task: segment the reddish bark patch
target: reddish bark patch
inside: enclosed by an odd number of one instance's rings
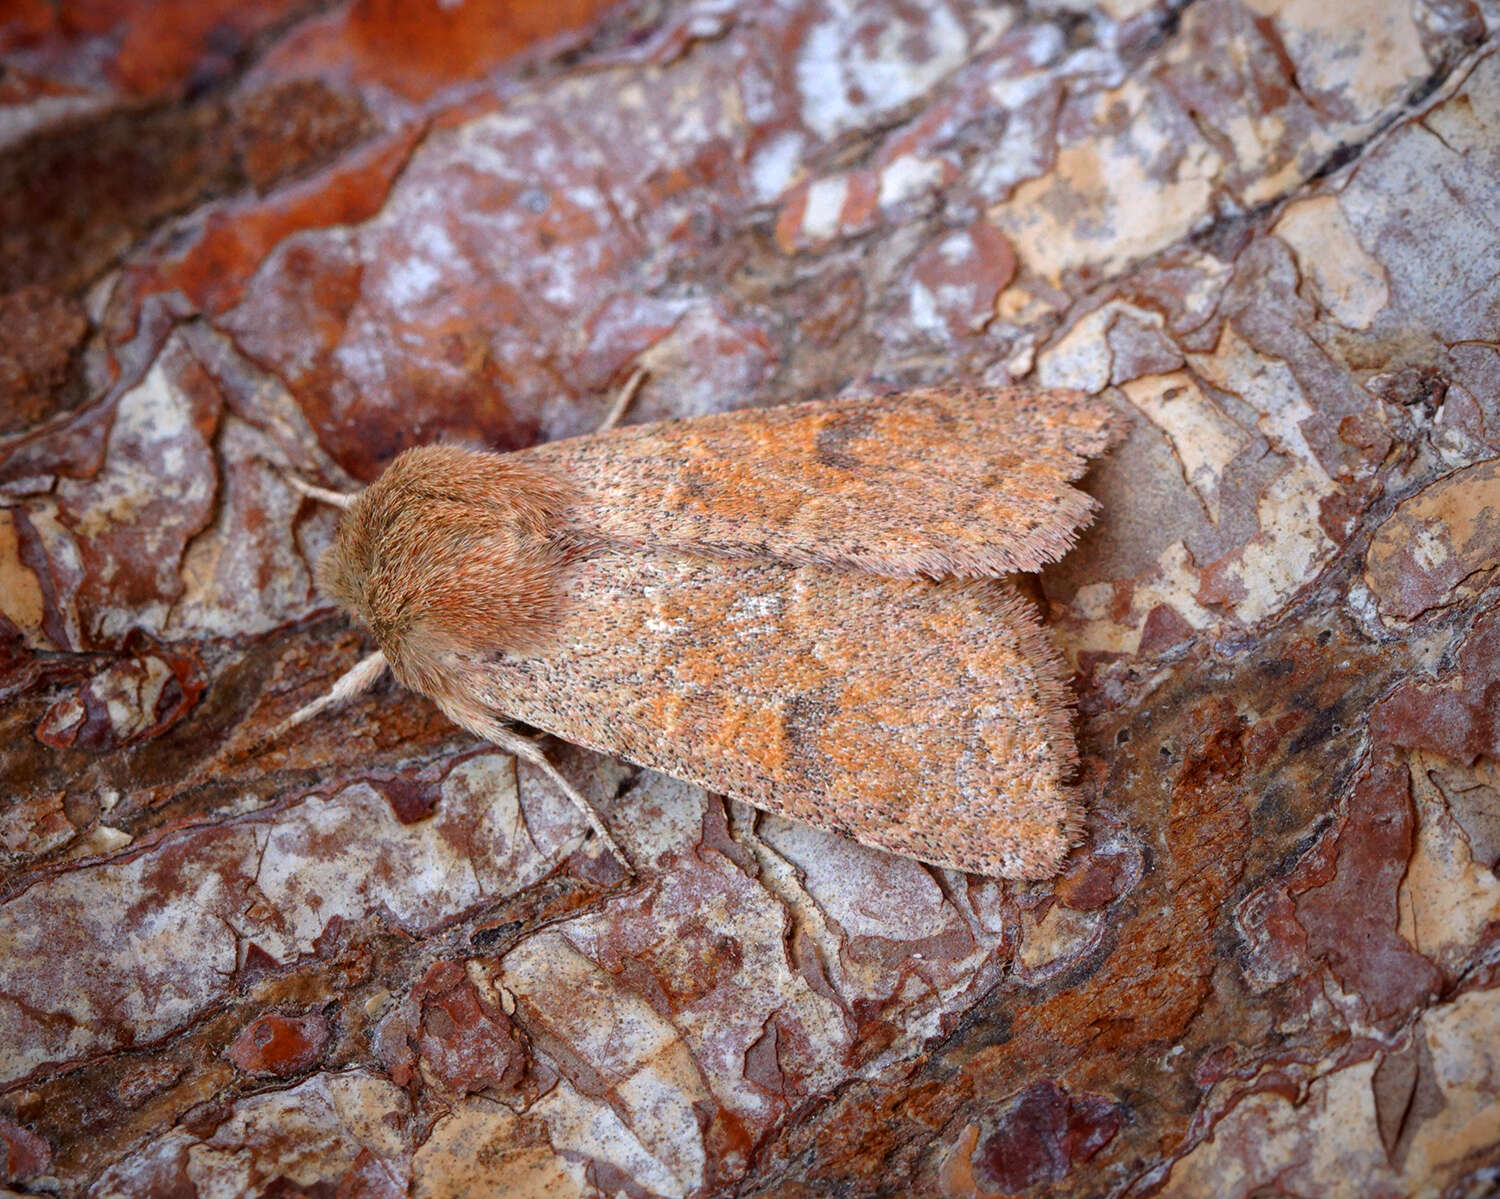
[[[1480,755],[1500,759],[1500,614],[1493,611],[1479,618],[1457,654],[1458,669],[1434,683],[1410,679],[1399,685],[1373,709],[1370,721],[1371,737],[1398,748],[1432,750],[1463,764],[1473,763]]]
[[[416,1038],[417,1052],[435,1077],[447,1088],[462,1095],[484,1090],[515,1091],[527,1076],[530,1054],[524,1036],[490,995],[482,994],[470,979],[462,962],[449,961],[436,963],[412,991],[412,999],[420,1008]]]
[[[328,1041],[330,1032],[326,1019],[317,1012],[294,1018],[273,1013],[259,1018],[246,1027],[224,1053],[237,1068],[248,1074],[288,1077],[302,1072],[315,1065]]]
[[[414,824],[433,816],[442,797],[441,781],[424,775],[407,777],[394,775],[370,780],[371,785],[388,801],[397,820],[404,825]]]
[[[454,83],[477,78],[534,46],[561,45],[587,32],[611,6],[612,0],[470,0],[463,4],[413,6],[398,0],[358,0],[331,29],[330,51],[358,60],[360,77],[382,82],[411,99],[421,100]]]
[[[66,379],[71,356],[89,328],[81,304],[44,286],[27,285],[0,296],[0,434],[16,431],[48,418],[62,405],[57,393]]]
[[[114,114],[8,150],[0,159],[0,292],[35,283],[68,292],[83,287],[139,236],[167,214],[192,204],[209,188],[231,186],[231,151],[222,135],[222,109],[215,105],[203,105],[193,108],[169,108],[144,114]]]
[[[1074,910],[1091,911],[1106,907],[1124,892],[1139,865],[1134,856],[1121,852],[1093,853],[1077,858],[1055,885],[1054,894],[1061,903]]]
[[[68,23],[119,36],[118,50],[112,65],[112,75],[123,89],[140,97],[163,97],[228,74],[255,35],[294,12],[303,0],[261,0],[249,5],[239,0],[92,0],[65,5]]]
[[[1379,751],[1357,780],[1349,795],[1347,816],[1334,837],[1332,875],[1296,897],[1296,919],[1307,933],[1309,954],[1324,961],[1345,989],[1361,995],[1376,1020],[1399,1020],[1406,1012],[1429,1001],[1441,987],[1441,975],[1435,966],[1407,943],[1397,930],[1397,894],[1412,851],[1415,821],[1407,767],[1388,751]]]
[[[235,106],[240,158],[245,171],[255,189],[263,191],[283,178],[329,161],[373,129],[373,120],[358,97],[336,90],[320,80],[296,80],[264,87],[239,99]]]
[[[0,1115],[0,1149],[4,1150],[3,1169],[3,1181],[8,1183],[25,1181],[46,1174],[52,1162],[52,1151],[47,1142],[30,1130]]]
[[[994,316],[996,299],[1014,277],[1017,267],[1016,255],[1008,240],[994,226],[979,220],[939,239],[922,252],[912,269],[912,278],[922,299],[924,312],[916,317],[919,325],[934,318],[942,320],[949,335],[956,338],[970,335],[984,327]]]
[[[364,222],[379,210],[389,185],[408,156],[416,132],[408,131],[360,149],[335,167],[263,199],[244,200],[221,207],[206,217],[200,237],[178,256],[156,260],[129,279],[141,299],[156,292],[181,291],[204,312],[217,315],[237,305],[261,261],[286,239],[310,229]]]
[[[1160,653],[1183,643],[1195,635],[1192,626],[1169,604],[1157,604],[1149,612],[1142,627],[1139,649],[1141,653]]]
[[[981,1139],[974,1154],[975,1175],[990,1189],[1008,1193],[1063,1179],[1077,1162],[1086,1162],[1112,1140],[1124,1119],[1120,1107],[1103,1096],[1090,1094],[1072,1096],[1048,1079],[1029,1085],[1006,1103],[993,1119],[993,1130]]]

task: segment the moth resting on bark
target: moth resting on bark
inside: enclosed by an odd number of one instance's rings
[[[319,587],[367,625],[381,647],[289,725],[369,685],[387,663],[402,684],[428,696],[457,724],[545,767],[577,803],[584,803],[512,720],[896,854],[994,877],[1050,878],[1078,837],[1083,813],[1069,779],[1077,766],[1065,667],[1031,608],[1004,577],[1060,558],[1095,511],[1095,500],[1070,485],[1114,435],[1109,410],[1077,393],[932,388],[631,426],[500,455],[441,445],[407,450],[371,485],[351,498],[303,487],[346,508],[334,542],[318,567]],[[597,832],[617,851],[602,822],[584,805]]]

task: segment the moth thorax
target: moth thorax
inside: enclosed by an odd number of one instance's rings
[[[357,497],[345,513],[334,542],[319,568],[320,587],[369,626],[398,675],[428,669],[450,655],[533,651],[548,644],[559,625],[563,574],[569,554],[558,529],[567,491],[548,476],[491,454],[448,447],[422,447],[399,456],[378,480]]]

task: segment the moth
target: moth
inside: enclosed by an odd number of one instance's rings
[[[1066,668],[1035,613],[1006,576],[1036,570],[1064,554],[1098,506],[1073,484],[1116,435],[1110,410],[1078,393],[936,387],[630,426],[502,454],[438,445],[406,450],[367,489],[348,497],[301,485],[346,509],[317,574],[320,589],[368,627],[380,647],[288,725],[364,689],[386,668],[467,730],[541,766],[584,810],[597,833],[619,854],[601,820],[513,721],[901,856],[988,876],[1025,880],[1051,877],[1078,838],[1082,821]]]

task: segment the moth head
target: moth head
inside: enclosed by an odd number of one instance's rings
[[[429,446],[408,450],[396,458],[376,482],[354,497],[343,514],[335,539],[316,570],[319,588],[370,628],[397,677],[408,686],[431,693],[454,668],[454,659],[501,652],[524,653],[544,648],[555,636],[562,619],[561,576],[568,559],[567,539],[562,531],[571,496],[567,486],[550,475],[507,456],[449,446]]]

